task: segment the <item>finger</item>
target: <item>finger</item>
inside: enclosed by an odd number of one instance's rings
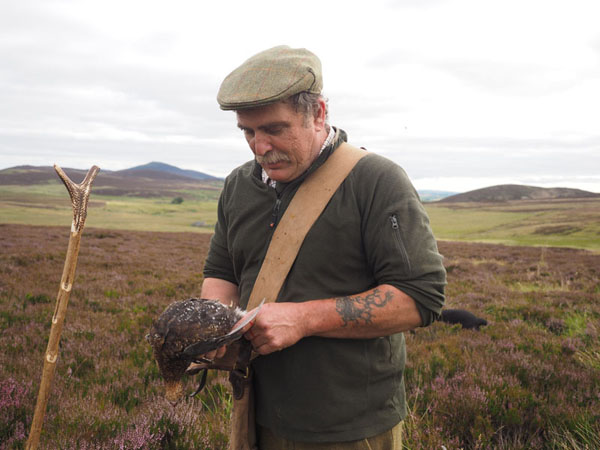
[[[246,313],[241,319],[237,321],[233,328],[233,329],[237,328],[240,324],[246,321],[248,321],[248,323],[244,325],[242,329],[244,333],[253,326],[256,321],[258,316],[259,316],[259,312],[256,310],[259,308],[255,308],[251,310],[246,312]],[[251,320],[250,319],[249,321],[250,317],[252,317]]]
[[[222,358],[224,357],[227,351],[227,346],[221,346],[223,347],[219,347],[216,351],[216,355],[215,358],[217,359]]]
[[[276,346],[271,344],[266,343],[266,344],[261,345],[257,346],[253,346],[255,352],[263,356],[272,353],[277,352],[282,350],[282,348]]]
[[[202,356],[206,359],[210,360],[214,360],[217,355],[217,351],[219,350],[213,350],[208,352]]]
[[[255,320],[250,321],[247,325],[243,327],[243,333],[247,333],[254,325],[255,324]]]
[[[251,341],[252,347],[258,352],[259,348],[263,352],[265,352],[260,354],[266,354],[271,353],[276,346],[273,341],[269,339],[267,335],[256,335]]]

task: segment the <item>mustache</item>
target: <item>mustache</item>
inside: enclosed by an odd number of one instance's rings
[[[281,162],[290,162],[290,158],[287,154],[273,150],[261,156],[256,154],[256,161],[260,164],[273,164]]]

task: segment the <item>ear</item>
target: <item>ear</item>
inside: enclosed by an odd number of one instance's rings
[[[320,98],[319,99],[318,101],[319,105],[319,109],[317,113],[314,118],[314,126],[316,130],[316,131],[320,131],[325,128],[326,112],[326,103],[324,99]]]

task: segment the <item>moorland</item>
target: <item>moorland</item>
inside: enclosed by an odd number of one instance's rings
[[[505,198],[505,201],[490,201],[485,195],[463,194],[456,196],[459,201],[441,201],[425,203],[435,235],[440,240],[469,241],[523,245],[569,247],[600,251],[600,195],[595,193],[590,197],[572,198],[532,197],[522,200],[514,200],[514,186],[508,185],[504,197],[494,189],[487,189],[496,198]],[[100,172],[94,184],[90,201],[87,226],[108,229],[211,233],[216,219],[217,200],[223,180],[201,180],[178,176],[162,171],[138,170],[119,175],[114,172]],[[69,222],[71,215],[70,201],[64,187],[50,168],[21,168],[0,170],[0,222],[33,225],[63,225]],[[67,168],[66,173],[77,183],[83,179],[85,172]],[[483,201],[472,201],[479,198]]]
[[[600,250],[599,200],[549,200],[527,202],[426,204],[448,275],[447,307],[467,309],[489,322],[479,332],[439,322],[406,335],[408,356],[406,379],[409,413],[405,425],[405,449],[490,449],[600,449]],[[215,215],[218,189],[171,190],[167,195],[146,197],[101,195],[93,190],[78,266],[62,338],[56,375],[42,434],[42,449],[226,449],[231,396],[225,375],[213,372],[203,393],[173,408],[163,398],[160,377],[145,337],[152,320],[172,301],[198,295],[202,281],[202,268]],[[31,422],[49,330],[68,240],[72,210],[64,187],[52,181],[39,185],[0,185],[0,449],[23,448]],[[190,376],[186,386],[191,392],[198,381]]]

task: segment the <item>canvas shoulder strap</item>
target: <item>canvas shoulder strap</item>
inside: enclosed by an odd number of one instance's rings
[[[331,155],[326,162],[304,181],[294,196],[274,232],[273,236],[249,299],[247,310],[257,307],[264,298],[266,302],[275,301],[302,244],[307,233],[325,208],[332,196],[360,159],[367,155],[366,151],[352,146],[343,142]]]
[[[267,302],[275,301],[306,235],[340,185],[360,159],[366,155],[366,151],[361,150],[344,143],[333,152],[326,162],[303,182],[291,201],[274,233],[248,302],[247,310],[257,307],[263,299]],[[252,384],[250,380],[249,362],[251,355],[251,346],[249,340],[236,341],[239,346],[236,363],[229,376],[233,392],[233,408],[230,425],[231,429],[229,446],[230,450],[257,450],[255,416]]]

